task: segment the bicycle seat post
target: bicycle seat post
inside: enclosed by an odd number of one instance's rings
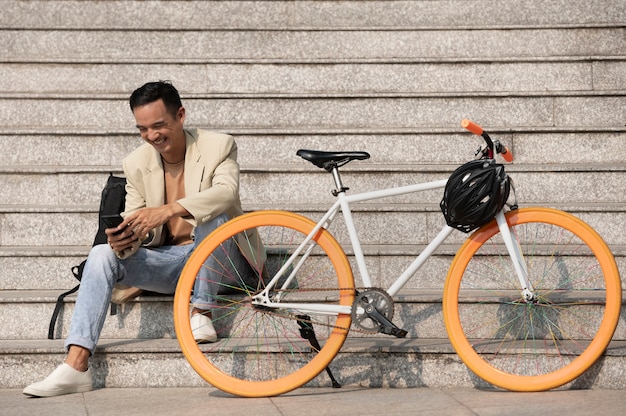
[[[337,163],[332,166],[331,172],[335,183],[336,189],[332,191],[333,196],[338,196],[340,192],[341,193],[345,193],[349,188],[343,186],[343,185],[339,172]]]

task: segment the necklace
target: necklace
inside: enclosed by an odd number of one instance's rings
[[[170,166],[175,167],[180,165],[184,163],[184,158],[182,161],[174,163],[170,163],[164,160],[163,161],[164,164]]]
[[[164,159],[162,157],[162,160],[163,164],[172,167],[177,167],[182,164],[183,164],[185,160],[184,157],[181,161],[173,163],[168,162]]]

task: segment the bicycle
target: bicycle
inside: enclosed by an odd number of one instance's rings
[[[332,174],[337,200],[318,222],[287,211],[254,211],[232,219],[206,238],[195,250],[180,276],[174,300],[175,331],[184,356],[199,375],[218,389],[240,396],[259,397],[279,395],[298,388],[326,370],[335,387],[339,386],[328,366],[342,346],[350,330],[404,337],[408,333],[393,323],[394,297],[456,228],[446,225],[387,290],[373,287],[349,204],[447,187],[448,179],[349,195],[338,170],[348,162],[370,158],[366,152],[323,152],[299,150],[297,154]],[[443,312],[446,331],[458,356],[475,374],[495,386],[514,391],[542,391],[562,386],[580,376],[603,354],[617,326],[621,303],[620,277],[613,255],[601,237],[587,224],[568,213],[548,208],[523,208],[503,205],[493,218],[472,233],[460,247],[448,271],[443,294]],[[223,287],[212,318],[221,339],[214,344],[197,345],[193,337],[189,318],[191,297],[198,272],[210,262]],[[356,288],[350,263],[342,247],[328,229],[340,210],[363,287]],[[511,160],[511,153],[474,123],[464,120],[462,126],[483,138],[486,144],[477,151],[478,160],[493,160],[497,152]],[[244,268],[236,268],[225,254],[229,245],[236,245],[246,258]],[[252,274],[256,283],[248,283]]]

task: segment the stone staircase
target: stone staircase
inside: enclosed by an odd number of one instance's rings
[[[507,169],[514,178],[520,205],[548,205],[573,212],[597,229],[612,248],[622,271],[626,257],[626,238],[621,226],[626,218],[626,86],[626,5],[620,1],[448,1],[273,1],[159,2],[93,1],[4,2],[0,22],[0,178],[0,388],[20,388],[47,375],[63,359],[62,339],[46,340],[48,324],[57,295],[76,284],[69,270],[86,256],[96,230],[99,195],[109,172],[121,173],[121,158],[140,143],[126,99],[134,88],[149,80],[170,79],[179,89],[188,112],[187,124],[235,134],[242,172],[241,195],[246,211],[277,207],[317,218],[332,199],[330,177],[295,156],[297,149],[365,150],[373,156],[368,162],[353,162],[344,169],[344,182],[355,192],[446,177],[457,165],[471,158],[480,141],[459,128],[462,118],[472,118],[508,145],[517,158]],[[370,386],[485,386],[458,360],[445,336],[440,303],[446,270],[457,247],[453,244],[439,252],[398,296],[399,316],[416,318],[403,324],[411,331],[409,340],[351,337],[333,365],[342,383]],[[141,297],[107,319],[98,353],[92,361],[98,387],[205,386],[185,361],[174,336],[170,297]],[[392,265],[413,254],[443,225],[438,193],[426,193],[424,201],[410,198],[357,208],[354,220],[368,224],[367,255],[377,285],[383,286],[400,273]],[[607,355],[573,385],[579,387],[626,388],[626,326],[623,319]],[[55,337],[65,338],[73,306],[73,298],[68,298]],[[322,374],[311,385],[329,385]]]

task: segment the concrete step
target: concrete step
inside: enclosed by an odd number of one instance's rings
[[[68,1],[24,2],[11,0],[5,1],[4,12],[0,18],[0,27],[19,29],[122,29],[127,30],[148,29],[177,30],[183,27],[196,30],[235,29],[261,30],[280,29],[363,29],[378,30],[387,28],[396,30],[453,28],[457,29],[535,27],[602,27],[621,24],[626,18],[626,9],[620,1],[573,1],[527,0],[514,3],[503,3],[492,0],[477,0],[470,4],[461,0],[440,2],[426,1],[373,1],[369,2],[323,1],[292,2],[286,1],[188,1],[178,4],[144,2],[132,3],[121,1],[93,2]],[[189,19],[189,16],[202,16],[202,19]],[[169,16],[165,21],[158,16]]]
[[[456,165],[471,159],[482,140],[462,130],[459,120],[445,128],[401,133],[389,129],[367,132],[307,133],[295,134],[278,130],[273,134],[269,132],[252,132],[239,130],[232,132],[238,145],[238,160],[244,174],[294,170],[312,172],[317,170],[296,155],[297,149],[338,150],[364,150],[372,154],[369,160],[347,165],[341,171],[383,171],[448,172]],[[576,130],[561,129],[557,130],[497,125],[490,120],[484,120],[484,128],[508,147],[514,153],[515,162],[506,166],[508,171],[536,171],[541,172],[574,170],[601,171],[611,170],[620,171],[626,158],[626,128],[606,132],[603,127]],[[0,173],[44,174],[80,172],[85,173],[98,173],[121,172],[121,160],[143,142],[136,132],[112,135],[103,135],[94,131],[88,134],[60,133],[42,135],[12,133],[4,127],[0,132],[0,152],[5,156],[0,167]]]
[[[117,314],[107,316],[101,337],[112,339],[148,339],[175,338],[172,310],[172,296],[153,295],[141,297],[118,308]],[[9,316],[20,316],[21,319],[4,322],[0,331],[0,340],[30,339],[39,339],[47,337],[49,324],[57,297],[60,293],[56,291],[0,291],[0,311]],[[394,322],[409,332],[408,338],[446,338],[441,309],[443,278],[439,283],[440,289],[408,289],[397,297]],[[55,338],[66,339],[76,298],[75,294],[67,297],[55,330]],[[356,330],[353,336],[358,337],[369,336]],[[220,330],[219,321],[215,320],[216,330]],[[374,337],[386,337],[379,334]]]
[[[469,118],[487,126],[515,126],[518,130],[525,126],[544,127],[579,128],[610,127],[623,129],[623,121],[626,117],[626,97],[622,95],[601,96],[521,97],[369,98],[313,98],[185,99],[185,105],[188,113],[187,122],[189,126],[198,126],[223,131],[246,128],[290,131],[323,132],[327,130],[354,130],[382,129],[389,131],[404,129],[457,127],[462,119]],[[6,131],[28,130],[35,126],[39,129],[47,129],[62,133],[74,132],[77,128],[112,133],[135,124],[125,100],[81,99],[54,100],[46,99],[6,99],[0,99],[0,123]]]
[[[118,306],[116,315],[108,315],[101,336],[105,338],[118,339],[122,338],[143,339],[175,338],[172,311],[172,296],[157,295],[142,297],[137,301]],[[14,320],[13,324],[7,321],[0,332],[0,339],[10,340],[25,339],[39,339],[47,337],[50,320],[58,297],[63,292],[50,290],[46,291],[26,290],[0,291],[0,309],[10,316],[19,316],[20,320]],[[58,319],[54,334],[56,338],[66,338],[76,298],[75,294],[67,297]],[[79,282],[68,279],[68,290]]]
[[[54,290],[52,297],[58,296],[63,292],[70,289],[78,283],[71,271],[72,267],[79,265],[88,255],[90,246],[69,246],[59,247],[47,246],[43,247],[5,246],[0,247],[0,261],[2,265],[2,278],[0,282],[0,291],[11,290]]]
[[[53,290],[46,297],[55,299],[58,295],[74,286],[77,282],[71,273],[71,268],[79,264],[87,257],[89,246],[29,246],[5,246],[0,249],[0,256],[3,266],[3,278],[0,282],[0,290]],[[376,286],[389,286],[394,279],[401,274],[408,265],[423,249],[423,245],[414,243],[402,245],[363,245],[367,267]],[[407,284],[406,289],[441,288],[451,261],[460,244],[451,243],[442,245],[417,274],[413,280]],[[357,269],[350,246],[345,246],[344,250],[352,263],[353,271]],[[626,250],[619,251],[622,246],[616,246],[619,261],[626,255]],[[45,279],[42,278],[42,270],[45,271]]]
[[[507,170],[514,182],[515,195],[520,204],[529,205],[542,202],[557,203],[622,203],[626,194],[626,184],[621,179],[624,172],[624,165],[613,164],[604,166],[605,170],[594,170],[592,166],[569,166],[569,171],[535,172]],[[61,210],[72,203],[79,205],[98,205],[103,187],[109,172],[104,168],[105,173],[59,172],[46,172],[0,173],[0,180],[4,185],[0,195],[6,207],[31,207],[32,212],[38,207],[51,207],[58,206]],[[240,178],[240,197],[244,205],[267,204],[279,207],[286,204],[332,204],[335,200],[330,192],[334,187],[331,177],[325,172],[312,166],[303,165],[295,169],[286,166],[282,171],[242,171]],[[446,179],[459,165],[431,166],[432,172],[414,167],[406,167],[398,169],[393,166],[371,166],[371,170],[356,171],[346,170],[342,175],[343,183],[350,188],[350,194]],[[440,188],[371,202],[380,204],[437,204],[444,193]],[[354,163],[364,169],[370,167],[362,163]],[[611,185],[599,187],[599,182]]]
[[[418,387],[447,388],[452,387],[475,388],[488,388],[493,387],[476,377],[461,361],[447,339],[402,339],[384,338],[369,339],[349,337],[330,366],[336,378],[343,386],[357,386],[399,388]],[[90,363],[94,376],[95,387],[190,387],[205,386],[206,382],[193,371],[184,357],[175,339],[146,340],[103,339]],[[62,340],[0,340],[0,385],[4,388],[22,388],[45,377],[63,361],[64,353]],[[562,388],[585,389],[593,388],[626,389],[626,384],[623,374],[626,370],[626,341],[613,341],[603,356],[584,375]],[[326,374],[322,373],[306,385],[330,387],[331,383]]]
[[[626,189],[622,180],[623,172],[619,168],[614,172],[591,172],[587,171],[575,172],[509,172],[514,182],[515,195],[519,204],[527,206],[543,203],[601,203],[623,202]],[[335,199],[329,192],[334,188],[330,176],[320,170],[315,172],[259,173],[252,175],[242,174],[240,192],[243,204],[266,204],[279,203],[326,204],[330,205]],[[452,166],[446,173],[400,172],[348,172],[342,175],[344,185],[350,188],[349,194],[353,194],[393,187],[447,179],[457,166]],[[381,209],[387,204],[438,204],[443,194],[441,189],[428,191],[370,202]],[[598,187],[600,183],[612,184],[608,187]]]
[[[421,271],[415,282],[402,290],[395,298],[394,317],[393,322],[408,332],[407,338],[446,338],[441,306],[445,273],[439,274],[436,282],[430,275],[430,281],[418,279],[426,273]],[[172,296],[154,294],[140,297],[117,308],[117,315],[108,315],[101,334],[101,338],[129,338],[144,339],[175,338],[172,309]],[[0,339],[6,340],[46,338],[48,331],[48,326],[60,291],[4,290],[0,292],[0,316],[13,317],[13,319],[2,319],[3,323],[0,327]],[[67,337],[76,297],[75,293],[67,297],[55,329],[55,337],[63,339]],[[626,340],[626,311],[622,311],[622,317],[613,338],[617,340]],[[374,285],[381,288],[392,284],[383,281],[373,274]],[[369,335],[355,330],[352,336],[361,337]],[[219,333],[221,321],[215,320],[215,326]],[[385,337],[378,333],[375,337]],[[481,308],[490,308],[487,304]]]
[[[40,213],[35,215],[31,213],[0,213],[0,245],[20,247],[92,245],[97,228],[97,213]],[[362,244],[424,244],[435,236],[446,223],[440,211],[425,212],[419,211],[380,212],[376,210],[369,212],[355,210],[354,215]],[[599,232],[609,245],[626,244],[626,238],[615,225],[624,214],[623,209],[607,211],[572,212]],[[339,241],[346,244],[349,240],[343,224],[337,221],[330,230]],[[304,209],[298,213],[315,220],[321,218],[322,212],[311,212]],[[465,236],[461,233],[455,233],[450,238],[451,242],[460,243]]]
[[[87,257],[89,246],[75,247],[69,246],[61,247],[43,246],[37,247],[9,246],[0,248],[0,256],[3,266],[3,277],[0,281],[0,290],[52,290],[47,296],[54,299],[61,293],[73,287],[77,282],[71,273],[71,269]],[[400,275],[411,261],[423,250],[423,245],[413,244],[409,245],[363,246],[367,267],[376,286],[389,286],[391,280]],[[458,248],[458,244],[442,245],[408,285],[406,289],[427,288],[443,288],[443,283],[452,258]],[[344,249],[349,256],[353,255],[349,246]],[[352,270],[357,270],[355,263]]]
[[[559,57],[614,57],[626,54],[626,44],[623,26],[610,27],[556,28],[522,28],[462,30],[398,30],[394,29],[374,30],[328,30],[312,31],[299,29],[287,30],[253,30],[249,31],[229,30],[94,30],[55,29],[47,31],[42,38],[40,30],[1,30],[4,41],[0,45],[0,55],[7,57],[6,62],[70,63],[133,62],[153,63],[258,62],[396,62],[415,61],[434,62],[447,59],[476,61],[513,60]]]
[[[622,59],[598,61],[590,60],[585,57],[577,60],[518,62],[385,63],[287,64],[190,64],[183,66],[174,64],[152,65],[139,63],[117,64],[79,64],[60,66],[55,63],[43,63],[35,65],[28,63],[0,64],[0,96],[73,98],[78,97],[127,97],[132,89],[149,79],[156,79],[166,74],[180,90],[183,98],[209,94],[214,97],[224,95],[235,96],[250,95],[319,96],[340,95],[359,96],[372,95],[387,96],[391,95],[448,94],[515,94],[578,93],[585,91],[595,95],[604,91],[623,90],[626,70],[626,61]]]
[[[3,265],[0,291],[22,290],[53,291],[46,296],[54,300],[61,293],[73,287],[77,282],[70,271],[87,257],[89,246],[5,246],[0,249],[0,258]],[[403,245],[366,245],[362,247],[365,255],[365,260],[374,285],[380,287],[389,287],[392,283],[424,248],[423,244],[405,244]],[[442,289],[452,259],[461,244],[459,242],[444,245],[439,248],[406,286],[405,290],[430,289]],[[626,270],[626,244],[611,244],[610,246],[620,270]],[[357,269],[351,248],[348,244],[344,248],[356,276],[354,280],[359,281]],[[626,289],[626,274],[622,273],[622,284]],[[460,234],[453,239],[459,240],[463,237]]]

